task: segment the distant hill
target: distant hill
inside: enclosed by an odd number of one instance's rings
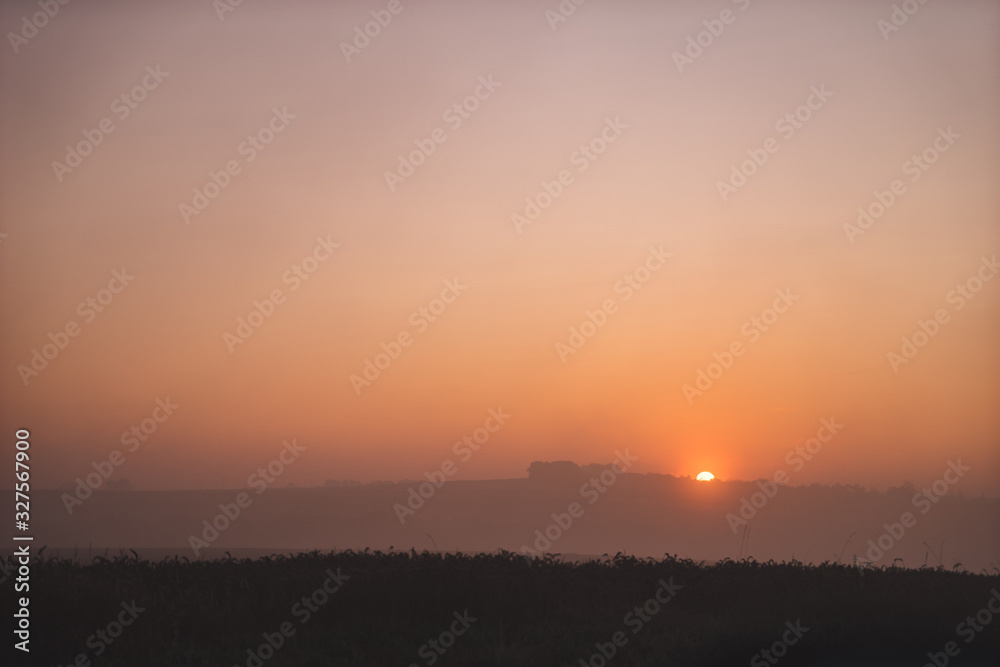
[[[317,488],[280,488],[207,491],[98,491],[67,513],[65,491],[35,491],[32,500],[35,545],[57,547],[185,549],[194,558],[193,538],[207,542],[211,551],[238,548],[294,550],[387,548],[450,551],[492,551],[501,548],[516,552],[592,554],[617,553],[659,557],[666,553],[708,561],[749,556],[762,560],[836,561],[954,568],[978,572],[1000,568],[1000,499],[964,497],[950,492],[931,499],[919,489],[904,487],[878,493],[851,486],[779,486],[769,482],[718,481],[702,482],[667,475],[618,473],[608,466],[578,466],[570,462],[532,463],[528,479],[432,482],[428,480],[360,485],[340,482]],[[233,520],[221,515],[232,508],[241,492],[248,502]],[[224,527],[211,541],[213,523]]]

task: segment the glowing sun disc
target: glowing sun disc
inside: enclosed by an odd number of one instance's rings
[[[696,478],[699,481],[709,481],[714,479],[714,475],[710,472],[705,471],[698,474]]]

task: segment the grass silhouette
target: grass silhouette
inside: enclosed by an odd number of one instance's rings
[[[455,615],[467,611],[477,621],[441,655],[434,654],[434,665],[541,666],[603,664],[590,658],[620,630],[628,638],[608,665],[742,665],[781,638],[787,622],[799,621],[810,630],[780,661],[781,665],[812,665],[835,650],[854,657],[827,665],[877,664],[854,661],[872,655],[905,656],[918,666],[948,641],[958,641],[964,655],[1000,655],[1000,625],[988,627],[967,646],[956,634],[956,625],[983,608],[1000,584],[1000,574],[952,572],[941,569],[864,568],[827,562],[817,566],[747,560],[706,564],[678,558],[643,559],[622,555],[589,562],[563,562],[551,556],[531,561],[514,553],[470,554],[352,551],[192,562],[176,557],[156,562],[139,559],[134,552],[81,564],[64,558],[40,557],[32,565],[31,614],[34,629],[31,664],[69,665],[83,652],[94,664],[139,666],[430,665],[426,643],[448,629]],[[98,657],[87,642],[133,599],[144,610]],[[623,619],[653,596],[661,579],[682,587],[637,633]],[[304,622],[293,606],[322,587],[330,572],[346,575],[341,587]],[[248,656],[285,622],[295,633],[258,663]]]

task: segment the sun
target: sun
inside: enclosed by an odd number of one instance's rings
[[[696,478],[699,481],[710,481],[714,479],[714,475],[711,472],[705,471],[698,474]]]

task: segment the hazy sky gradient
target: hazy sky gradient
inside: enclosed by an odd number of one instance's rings
[[[483,424],[489,409],[501,406],[513,417],[457,475],[467,479],[523,476],[531,460],[610,461],[620,447],[640,456],[635,471],[755,479],[785,467],[784,456],[833,415],[845,428],[791,483],[857,483],[882,486],[934,481],[954,458],[974,466],[960,491],[1000,493],[1000,277],[957,313],[947,294],[1000,251],[999,6],[993,2],[928,3],[886,41],[875,23],[892,13],[892,2],[730,2],[588,2],[553,32],[544,15],[558,3],[408,2],[364,51],[347,63],[339,45],[386,3],[244,3],[220,21],[209,0],[169,3],[70,3],[15,54],[8,42],[0,63],[0,272],[2,433],[32,429],[35,483],[51,487],[85,474],[166,396],[182,406],[117,472],[141,489],[238,487],[291,437],[309,449],[281,482],[417,478],[452,457],[451,444]],[[454,278],[469,288],[359,397],[348,380],[402,330],[415,331],[408,318]],[[742,324],[772,304],[778,289],[790,289],[799,300],[692,406],[681,389],[741,335]],[[806,101],[814,85],[834,94],[726,203],[715,184],[776,132],[774,123]],[[185,224],[177,207],[234,158],[243,170],[206,210]],[[912,361],[894,373],[886,357],[941,307],[952,319]],[[222,336],[276,287],[288,300],[232,354]],[[897,177],[908,191],[851,245],[842,227]],[[581,350],[562,363],[554,347],[609,297],[620,308]],[[553,205],[519,235],[510,218],[564,168],[575,178]],[[60,184],[50,166],[106,116],[116,129]],[[16,370],[72,319],[82,332],[26,387]],[[383,175],[438,126],[449,138],[392,193]],[[737,19],[681,73],[671,55],[728,7]],[[341,246],[300,289],[291,292],[281,276],[328,236]],[[124,266],[136,279],[88,325],[76,309]],[[913,183],[901,167],[948,126],[962,137]],[[126,118],[118,121],[110,105],[158,64],[169,76]],[[489,75],[502,85],[455,131],[441,117]],[[276,107],[296,116],[250,164],[236,148],[267,123]],[[616,116],[628,129],[581,174],[570,159]],[[614,284],[645,261],[651,245],[673,255],[627,302]],[[5,2],[0,17],[5,35],[37,6]]]

